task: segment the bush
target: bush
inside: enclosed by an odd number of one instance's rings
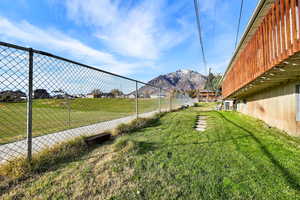
[[[116,142],[115,142],[113,147],[114,149],[114,151],[120,151],[122,150],[124,152],[128,152],[133,151],[137,149],[137,145],[136,142],[125,137],[122,137],[118,138]]]
[[[149,124],[150,120],[150,117],[149,119],[145,118],[138,118],[127,124],[121,124],[114,129],[113,134],[114,135],[121,135],[130,133],[138,130],[145,127]]]
[[[121,124],[114,129],[113,134],[115,136],[119,135],[128,134],[142,129],[150,126],[156,123],[165,113],[157,113],[159,114],[155,114],[153,117],[147,118],[138,118],[134,120],[127,124]]]

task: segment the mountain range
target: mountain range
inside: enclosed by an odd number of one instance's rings
[[[199,89],[204,89],[207,79],[207,77],[198,72],[191,70],[186,69],[182,69],[175,72],[174,72],[163,75],[161,75],[149,81],[148,84],[163,88],[163,89],[170,90],[174,89],[184,91]],[[139,89],[139,94],[158,94],[158,93],[157,89],[150,86],[144,86]]]

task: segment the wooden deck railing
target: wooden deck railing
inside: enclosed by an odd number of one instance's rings
[[[275,0],[266,16],[264,18],[255,33],[245,46],[245,47],[236,58],[224,79],[222,86],[223,97],[227,97],[264,73],[300,50],[300,35],[299,31],[300,13],[300,0]]]

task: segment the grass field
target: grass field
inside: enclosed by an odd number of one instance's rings
[[[100,146],[88,153],[69,162],[61,163],[44,173],[32,176],[27,179],[8,186],[0,194],[2,199],[16,199],[20,198],[43,199],[155,199],[282,199],[300,199],[300,139],[290,137],[275,129],[270,128],[260,121],[234,112],[226,112],[206,111],[204,106],[177,112],[169,113],[163,117],[153,126],[131,134],[120,137],[117,141]],[[208,129],[204,132],[198,132],[193,129],[197,115],[204,115],[208,117]]]
[[[92,124],[100,122],[107,121],[135,114],[135,99],[85,99],[63,100],[48,99],[38,100],[34,100],[33,105],[33,135],[36,136],[68,129]],[[0,103],[0,144],[11,142],[26,137],[26,103]],[[153,111],[158,109],[158,99],[139,99],[139,112],[141,113]],[[163,100],[162,104],[165,108],[167,103]],[[69,111],[69,106],[70,108],[70,114]]]

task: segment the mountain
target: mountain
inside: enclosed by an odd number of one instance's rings
[[[197,89],[203,89],[206,83],[207,79],[207,77],[195,71],[189,70],[183,69],[185,70],[178,70],[178,71],[163,75],[161,75],[155,78],[148,82],[149,84],[153,85],[169,90],[174,89],[184,91],[192,90]],[[149,86],[143,86],[143,87],[139,89],[139,94],[150,94],[148,95],[154,94],[158,94],[158,90]]]

